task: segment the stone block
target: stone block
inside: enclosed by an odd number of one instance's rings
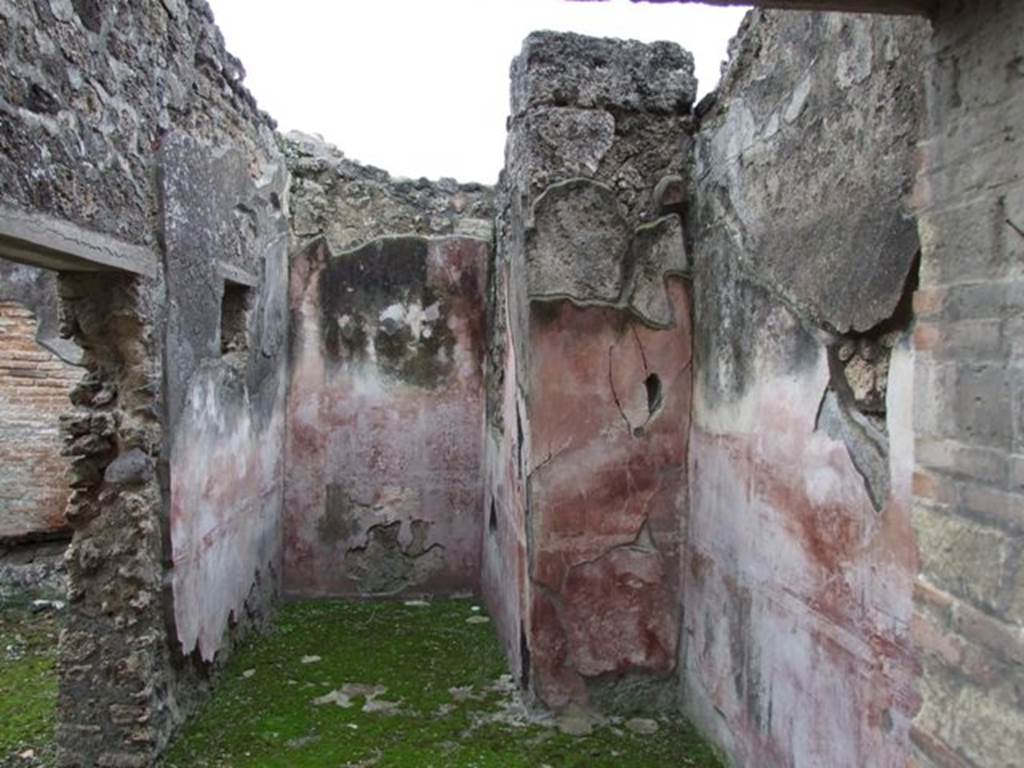
[[[998,230],[999,206],[994,198],[987,197],[964,204],[948,207],[940,211],[924,213],[918,220],[922,254],[920,278],[922,287],[936,287],[964,281],[990,279],[1002,274],[1005,267],[1005,260],[997,241]]]
[[[1021,402],[1012,404],[1011,408],[1024,407],[1024,387],[1016,387],[1012,381],[1010,372],[1000,364],[984,364],[962,365],[958,367],[956,378],[956,395],[953,411],[957,430],[963,442],[1006,450],[1010,448],[1014,433],[1013,411],[1007,407],[1011,402],[1011,394],[1018,394]]]
[[[992,318],[999,319],[1021,313],[1024,309],[1024,280],[1014,279],[984,281],[953,285],[945,289],[942,307],[942,314],[944,319],[951,322]]]
[[[944,507],[949,507],[956,504],[959,496],[958,488],[953,480],[942,474],[918,469],[914,474],[912,484],[913,493],[915,497],[925,499],[932,505],[940,505]]]
[[[1008,766],[1019,765],[1024,752],[1024,710],[1012,689],[1012,681],[1007,681],[995,689],[984,690],[974,686],[965,687],[959,699],[955,728],[952,742],[975,766]]]
[[[922,697],[922,705],[914,721],[915,729],[932,738],[948,743],[953,737],[954,722],[949,713],[957,711],[959,697],[963,685],[941,660],[929,657],[925,659],[919,683],[919,690]]]
[[[1011,491],[1018,493],[1024,492],[1024,455],[1018,454],[1013,454],[1008,457],[1009,467],[1009,480],[1008,484]]]
[[[993,524],[1015,533],[1024,533],[1024,495],[1007,492],[966,482],[961,489],[961,509],[964,514]]]
[[[968,445],[954,440],[940,440],[922,439],[915,442],[915,457],[919,466],[939,471],[946,475],[999,486],[1006,485],[1008,474],[1008,461],[1004,451]]]
[[[984,650],[990,655],[1012,665],[1024,665],[1024,630],[961,602],[953,607],[953,624],[958,633],[978,647]]]
[[[919,502],[914,506],[913,521],[916,533],[922,573],[935,585],[952,593],[991,607],[997,606],[1001,599],[1004,570],[1011,552],[1011,539],[1001,532],[978,523],[938,512],[927,504]]]
[[[920,323],[915,330],[915,340],[919,342],[918,346],[932,353],[936,358],[963,361],[998,361],[1003,357],[1004,349],[1002,332],[1003,320],[998,318],[975,320],[944,320],[934,323]]]
[[[1011,583],[1011,601],[1007,616],[1020,627],[1024,628],[1024,559],[1018,559],[1015,577]],[[1020,640],[1022,648],[1024,648],[1024,635],[1021,635]],[[1019,635],[1024,630],[1018,630]]]
[[[938,363],[919,354],[914,377],[913,422],[917,439],[959,438],[956,424],[953,418],[953,407],[957,394],[957,382],[958,368],[956,364],[949,361]]]
[[[660,42],[647,45],[634,41],[588,38],[574,33],[534,32],[527,37],[520,54],[512,64],[512,113],[518,116],[529,108],[543,106],[574,106],[591,109],[615,108],[621,110],[662,114],[683,114],[688,112],[695,98],[697,84],[693,72],[693,56],[674,43]]]
[[[613,190],[604,185],[583,179],[578,179],[551,185],[535,202],[533,208],[533,227],[527,230],[524,249],[527,268],[527,281],[530,297],[570,298],[581,303],[599,302],[614,305],[619,299],[623,286],[625,262],[629,247],[631,230],[619,209]]]

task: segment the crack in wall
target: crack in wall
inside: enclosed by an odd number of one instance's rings
[[[615,387],[613,373],[613,359],[612,355],[614,350],[614,345],[610,345],[608,355],[609,360],[608,371],[608,376],[609,384],[612,396],[619,413],[629,433],[633,435],[633,428],[625,413]]]
[[[426,544],[429,522],[414,519],[410,522],[411,540],[407,547],[400,543],[401,521],[373,525],[367,530],[365,544],[346,549],[345,559],[360,592],[369,596],[388,596],[400,593],[426,581],[445,565],[445,546],[440,543]]]

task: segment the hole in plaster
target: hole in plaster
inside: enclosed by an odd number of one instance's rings
[[[221,307],[221,354],[225,355],[235,352],[246,352],[248,347],[248,321],[249,299],[250,290],[248,286],[225,281]]]
[[[493,535],[497,529],[497,519],[495,502],[493,496],[490,502],[489,525],[489,530]]]
[[[645,379],[644,384],[647,396],[647,401],[649,416],[653,417],[662,404],[663,398],[662,388],[660,379],[656,374],[652,373]]]
[[[886,405],[892,351],[913,325],[913,295],[917,288],[920,257],[918,252],[907,275],[901,297],[891,316],[864,332],[849,332],[838,337],[827,349],[830,380],[819,406],[815,427],[844,442],[854,466],[864,479],[866,489],[876,511],[881,511],[890,493],[889,442]]]

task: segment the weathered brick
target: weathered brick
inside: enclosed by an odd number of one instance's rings
[[[964,640],[940,626],[928,616],[916,611],[911,624],[911,635],[918,648],[926,653],[931,654],[947,666],[957,666],[962,663],[964,654]]]
[[[957,486],[953,480],[938,473],[918,469],[913,476],[913,492],[916,497],[927,499],[932,503],[947,506],[955,505],[959,498]]]
[[[997,199],[985,198],[962,205],[955,205],[921,216],[919,222],[922,249],[921,286],[932,288],[969,280],[990,279],[1005,269],[1005,256],[997,246],[998,222],[1000,210]]]
[[[984,482],[999,486],[1005,486],[1008,476],[1008,459],[1004,451],[965,444],[954,440],[919,439],[915,443],[915,457],[919,465],[932,469],[941,470],[944,475]]]
[[[1009,469],[1008,471],[1009,477],[1008,484],[1011,491],[1018,492],[1024,492],[1024,455],[1015,454],[1008,458]]]
[[[990,487],[966,483],[962,486],[960,508],[964,514],[981,519],[1016,533],[1024,532],[1024,495],[996,490]]]
[[[998,606],[1002,592],[1003,577],[1012,546],[1011,539],[1002,532],[976,522],[940,512],[926,503],[919,502],[914,505],[913,518],[918,544],[922,573],[935,585],[951,593],[991,607]]]
[[[957,765],[957,763],[941,762],[941,757],[945,751],[953,752],[947,745],[953,736],[954,722],[950,714],[957,711],[959,696],[964,684],[954,676],[942,662],[932,657],[926,657],[923,661],[923,670],[919,687],[922,698],[922,705],[916,716],[912,736],[913,742],[933,760],[938,760],[940,765]],[[935,748],[940,744],[946,745],[945,750]]]
[[[109,708],[111,722],[122,725],[127,724],[143,723],[149,720],[150,714],[149,707],[143,704],[112,704]]]
[[[912,298],[912,306],[915,317],[919,320],[932,318],[938,315],[943,311],[946,294],[946,289],[941,287],[922,287],[915,291]]]
[[[0,446],[16,446],[16,450],[2,451],[4,481],[16,492],[0,500],[0,537],[55,531],[64,528],[63,513],[69,489],[63,478],[65,463],[60,457],[61,440],[57,426],[60,414],[67,406],[71,382],[81,376],[81,370],[66,364],[36,342],[36,322],[33,314],[19,303],[0,301],[0,317],[3,321],[3,332],[0,336]]]
[[[965,756],[977,766],[1008,766],[1019,765],[1024,752],[1024,709],[1017,703],[1009,681],[1000,686],[988,689],[981,689],[975,686],[966,686],[959,699],[959,707],[954,734],[954,742]]]
[[[919,323],[914,334],[915,345],[918,350],[929,352],[939,359],[982,361],[1000,361],[1003,353],[1002,319],[993,319],[928,322]]]
[[[958,365],[952,362],[941,362],[927,361],[919,355],[919,363],[915,369],[913,406],[914,410],[913,420],[916,439],[929,439],[955,438],[959,436],[956,423],[952,417],[955,401],[958,395],[957,384]]]
[[[988,650],[1007,662],[1015,664],[1024,664],[1024,628],[1003,622],[965,603],[959,603],[954,608],[954,625],[958,633],[968,640]]]
[[[1018,562],[1016,572],[1011,584],[1011,593],[1010,606],[1008,612],[1008,617],[1020,627],[1024,628],[1024,557],[1021,557]],[[1021,642],[1024,643],[1024,637]]]
[[[987,280],[948,286],[942,291],[941,316],[944,321],[952,323],[963,321],[993,319],[999,320],[1024,310],[1024,281],[1013,279],[1004,280]]]
[[[942,739],[915,723],[911,730],[911,741],[923,754],[928,766],[935,766],[939,768],[975,768],[960,756]]]
[[[1008,450],[1013,438],[1014,424],[1006,405],[1010,402],[1011,386],[1009,370],[998,364],[988,365],[968,365],[960,366],[957,373],[957,396],[954,402],[954,416],[958,430],[964,442]]]

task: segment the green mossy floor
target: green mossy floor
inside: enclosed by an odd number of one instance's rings
[[[588,736],[569,736],[553,726],[528,722],[515,696],[494,631],[481,610],[470,601],[446,600],[427,604],[318,602],[287,605],[278,614],[272,634],[241,650],[230,662],[214,696],[175,743],[164,764],[170,767],[367,766],[422,768],[579,766],[594,767],[721,766],[710,747],[681,719],[659,720],[657,733],[641,736],[620,720],[597,726]]]
[[[215,694],[175,741],[164,763],[169,768],[326,767],[363,766],[426,768],[488,767],[531,768],[657,766],[716,768],[722,765],[711,749],[682,719],[659,719],[656,734],[642,735],[615,718],[580,737],[563,733],[553,724],[530,721],[518,700],[493,631],[481,610],[470,601],[448,600],[426,604],[317,602],[286,605],[280,609],[271,635],[253,641],[235,655],[220,678]],[[60,615],[0,607],[0,766],[52,766],[56,691],[56,651]]]
[[[0,766],[23,766],[52,765],[54,757],[53,736],[57,690],[56,663],[60,616],[50,610],[34,613],[24,606],[0,606]]]

